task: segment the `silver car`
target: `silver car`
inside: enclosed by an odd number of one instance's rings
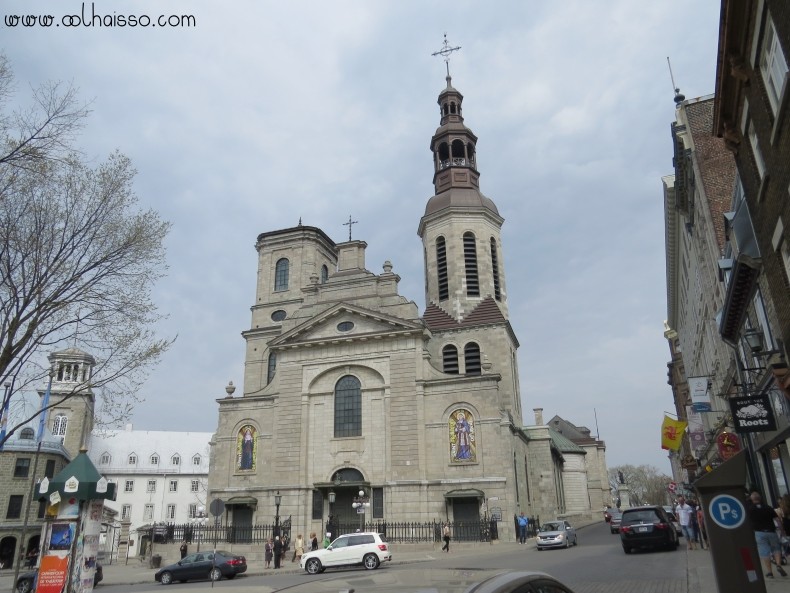
[[[536,546],[539,551],[545,548],[556,548],[558,547],[567,548],[573,545],[578,545],[578,537],[575,528],[572,527],[568,521],[561,520],[545,522],[541,527],[537,534],[536,541]]]

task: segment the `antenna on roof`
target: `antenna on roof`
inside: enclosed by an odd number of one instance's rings
[[[594,409],[594,413],[596,428],[596,440],[600,440],[600,436],[597,417],[597,412],[595,408]]]
[[[680,93],[680,89],[676,86],[673,75],[671,65],[670,59],[668,56],[667,59],[673,89],[675,93],[674,100],[677,107],[679,107],[681,103],[685,100],[685,96]]]

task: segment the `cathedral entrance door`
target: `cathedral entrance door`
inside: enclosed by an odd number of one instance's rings
[[[480,541],[481,535],[481,524],[479,502],[477,498],[454,498],[452,506],[453,508],[453,521],[454,525],[453,534],[455,540],[460,541]]]
[[[247,506],[233,506],[233,519],[234,529],[236,536],[236,541],[240,543],[248,543],[252,542],[252,521],[253,509]]]

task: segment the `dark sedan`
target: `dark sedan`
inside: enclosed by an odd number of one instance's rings
[[[246,572],[247,568],[246,557],[223,551],[212,552],[206,551],[188,555],[176,563],[164,567],[155,573],[154,577],[156,581],[166,585],[170,584],[174,581],[185,582],[189,580],[219,580],[223,577],[233,579],[239,574]]]
[[[678,537],[671,519],[663,508],[659,506],[643,506],[623,510],[619,532],[624,553],[629,554],[634,548],[653,548],[658,547],[673,550],[678,548]]]
[[[19,576],[16,583],[16,591],[19,593],[30,593],[33,589],[33,585],[37,575],[37,570],[27,572],[20,575]],[[101,565],[97,563],[94,575],[94,588],[103,578],[103,570]]]

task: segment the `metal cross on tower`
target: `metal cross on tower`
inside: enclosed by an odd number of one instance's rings
[[[349,218],[348,222],[344,223],[343,222],[343,226],[349,226],[349,239],[347,240],[351,241],[352,239],[351,233],[352,231],[352,225],[358,223],[358,221],[353,221],[351,216],[349,216]]]
[[[446,63],[447,75],[449,78],[449,64],[450,56],[452,52],[460,50],[462,46],[450,47],[447,37],[446,32],[444,35],[444,41],[442,49],[431,54],[433,56],[441,55]]]

